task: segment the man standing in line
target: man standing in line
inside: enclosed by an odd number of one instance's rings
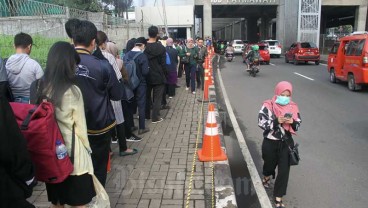
[[[163,95],[166,82],[166,75],[167,71],[166,66],[166,52],[165,48],[162,44],[157,42],[158,34],[158,28],[155,26],[151,26],[148,30],[149,35],[149,39],[146,46],[144,53],[145,53],[148,59],[149,65],[149,73],[147,79],[148,86],[147,87],[147,102],[148,106],[146,108],[146,117],[147,119],[150,111],[149,101],[151,100],[151,92],[153,89],[153,94],[152,117],[152,123],[157,123],[163,121],[163,118],[160,117],[160,113],[161,103]]]
[[[204,45],[204,42],[202,38],[199,38],[197,42],[197,46],[199,50],[199,52],[197,62],[197,69],[196,74],[197,88],[202,88],[200,89],[204,90],[204,69],[203,65],[205,60],[205,57],[209,54],[207,53],[207,49]]]
[[[83,96],[87,126],[88,137],[92,152],[91,156],[95,175],[103,186],[105,185],[107,173],[107,165],[109,156],[110,140],[110,130],[116,126],[116,122],[114,112],[110,100],[118,101],[122,99],[123,97],[124,90],[118,80],[115,72],[111,65],[106,61],[102,61],[91,54],[96,49],[97,28],[93,23],[88,21],[81,21],[73,37],[73,41],[75,48],[79,55],[81,60],[76,73],[77,84],[81,91]]]

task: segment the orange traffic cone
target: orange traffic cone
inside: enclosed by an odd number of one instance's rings
[[[198,150],[198,157],[200,161],[220,161],[227,160],[227,157],[223,150],[222,151],[221,145],[216,118],[214,109],[214,105],[211,103],[209,106],[208,115],[207,119],[205,132],[203,140],[202,149]]]

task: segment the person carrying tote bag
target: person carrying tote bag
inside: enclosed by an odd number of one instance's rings
[[[275,171],[277,166],[278,171],[274,186],[275,208],[283,208],[285,207],[282,201],[282,197],[286,194],[287,186],[289,177],[290,165],[295,165],[294,160],[290,157],[296,155],[291,150],[295,149],[297,145],[294,145],[293,136],[298,129],[301,123],[301,119],[298,106],[295,102],[291,101],[291,96],[293,92],[291,82],[283,81],[277,84],[275,88],[275,94],[272,99],[264,101],[262,108],[259,112],[258,121],[258,126],[264,130],[263,135],[264,139],[262,145],[262,157],[264,161],[263,170],[263,174],[264,176],[262,181],[265,188],[270,188],[271,175],[274,179],[276,174]]]

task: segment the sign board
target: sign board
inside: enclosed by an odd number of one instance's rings
[[[279,3],[280,0],[211,0],[211,4],[216,5],[279,5],[280,1]]]

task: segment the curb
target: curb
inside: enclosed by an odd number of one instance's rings
[[[238,207],[237,204],[235,194],[230,168],[229,161],[225,160],[226,161],[220,161],[214,162],[214,176],[215,208],[234,208]],[[225,143],[221,124],[221,120],[216,101],[215,104],[215,111],[217,124],[220,137],[221,141],[221,146],[226,153]],[[209,90],[209,99],[216,100],[216,90],[215,92],[216,86],[214,85],[210,85]],[[205,130],[206,123],[204,119],[203,125]],[[208,111],[205,112],[208,113]]]
[[[245,141],[245,139],[242,133],[234,113],[230,102],[222,79],[219,63],[220,58],[218,58],[217,63],[216,78],[219,82],[220,89],[222,93],[226,107],[228,115],[230,119],[235,133],[242,153],[251,177],[252,182],[255,190],[258,197],[259,202],[262,208],[272,208],[270,200],[264,188],[260,177],[253,160],[248,147]]]

